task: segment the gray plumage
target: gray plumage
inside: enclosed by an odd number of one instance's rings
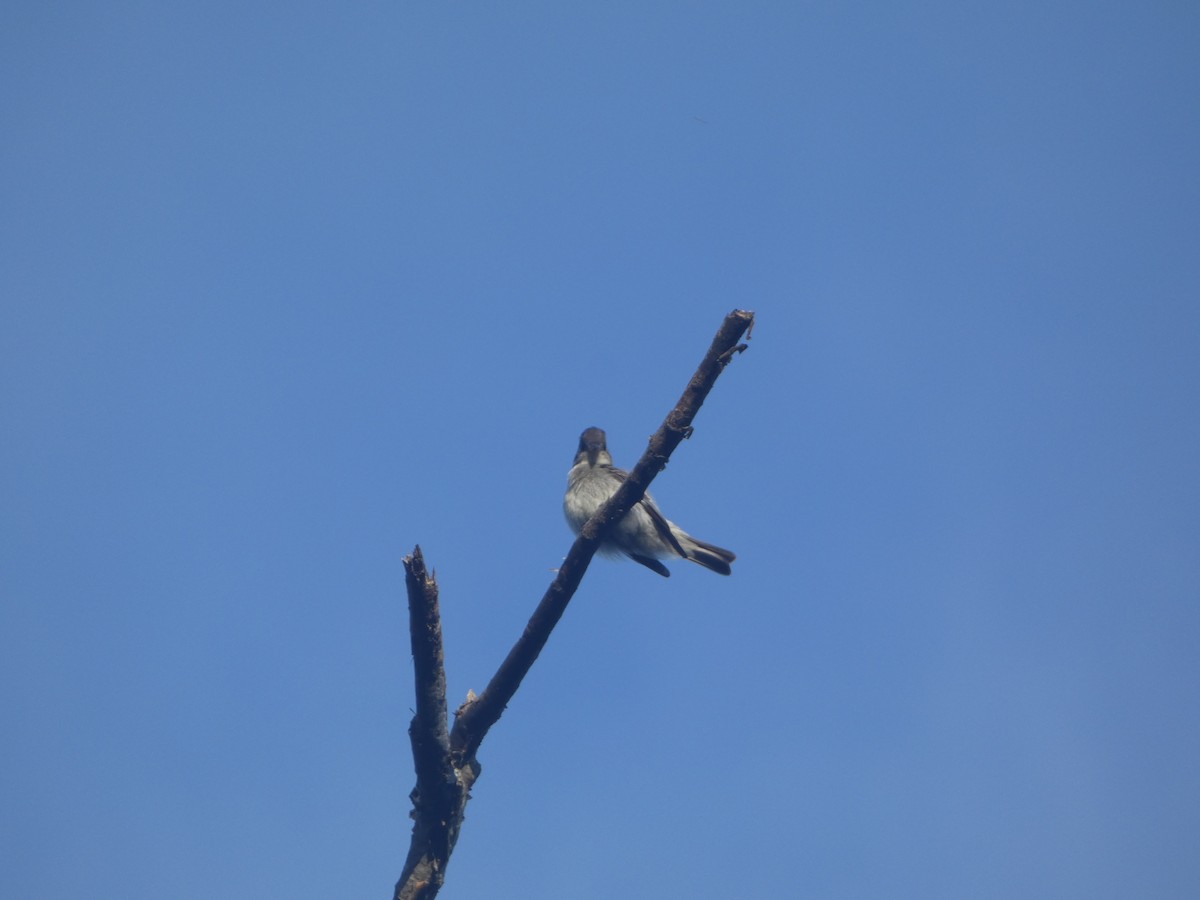
[[[722,575],[730,575],[735,553],[693,538],[664,516],[649,493],[613,528],[611,535],[599,549],[605,555],[625,555],[667,578],[671,573],[658,559],[683,557]],[[591,427],[582,433],[573,466],[568,475],[568,487],[564,500],[564,513],[573,532],[578,535],[585,523],[618,489],[629,473],[612,465],[612,459],[606,447],[606,435],[602,429]]]

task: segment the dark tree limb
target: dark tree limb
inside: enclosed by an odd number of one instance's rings
[[[444,659],[436,578],[427,573],[419,545],[410,556],[404,558],[410,619],[410,634],[416,684],[416,711],[409,728],[417,781],[412,793],[414,827],[408,858],[394,894],[395,900],[415,900],[422,897],[435,897],[444,879],[444,869],[456,842],[470,788],[477,773],[473,770],[461,771],[452,766],[449,740]]]
[[[681,441],[691,436],[692,422],[720,373],[746,345],[739,342],[753,325],[753,312],[738,309],[727,315],[697,371],[619,490],[585,525],[521,635],[481,695],[472,696],[457,710],[455,725],[447,736],[446,692],[436,582],[426,575],[419,547],[405,561],[418,707],[410,729],[418,781],[412,795],[415,821],[409,855],[394,894],[395,900],[435,897],[443,882],[445,868],[462,824],[469,791],[480,770],[475,755],[485,736],[498,720],[533,665],[577,589],[592,558],[607,533],[640,499]]]
[[[675,407],[651,439],[647,449],[620,489],[585,525],[521,636],[481,696],[459,709],[451,736],[451,745],[457,759],[471,759],[489,730],[498,720],[538,656],[577,588],[593,556],[607,532],[641,499],[652,480],[664,467],[679,443],[691,434],[691,423],[719,375],[732,358],[733,353],[746,347],[737,343],[754,318],[749,311],[736,310],[726,317],[706,355]]]

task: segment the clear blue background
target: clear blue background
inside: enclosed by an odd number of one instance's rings
[[[1200,13],[1194,3],[453,3],[9,3],[0,28],[0,364],[4,436],[0,444],[0,830],[3,897],[388,897],[408,846],[412,686],[401,558],[419,542],[440,579],[452,706],[487,683],[571,544],[559,503],[579,431],[604,426],[618,463],[630,465],[673,404],[729,309],[757,310],[752,347],[724,376],[654,491],[672,519],[740,555],[731,579],[680,562],[668,581],[632,564],[598,560],[530,678],[480,752],[483,767],[444,898],[884,897],[1195,898],[1200,887]]]

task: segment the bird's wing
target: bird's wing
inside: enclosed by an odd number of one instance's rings
[[[668,521],[649,496],[644,496],[640,504],[648,515],[658,534],[666,544],[673,548],[680,557],[686,559],[688,555],[684,550],[675,536]],[[628,472],[612,466],[611,473],[616,479],[623,483],[628,478]]]
[[[655,559],[636,554],[629,554],[630,558],[648,568],[665,577],[670,577],[670,571],[661,563]]]

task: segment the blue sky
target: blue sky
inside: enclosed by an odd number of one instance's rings
[[[631,465],[686,383],[726,311],[757,310],[752,348],[727,371],[653,491],[673,520],[740,555],[730,579],[678,563],[667,581],[635,565],[597,560],[533,673],[479,753],[483,768],[443,898],[873,897],[1192,898],[1200,881],[1200,423],[1200,14],[1188,3],[635,3],[115,4],[9,4],[0,33],[0,417],[0,709],[0,894],[10,897],[388,897],[407,848],[412,690],[401,557],[419,543],[440,578],[451,704],[487,683],[571,544],[560,501],[579,431],[601,425],[619,464]]]

